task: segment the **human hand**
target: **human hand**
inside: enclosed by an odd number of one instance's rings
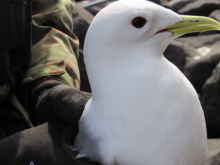
[[[60,84],[50,89],[48,89],[42,92],[38,99],[36,110],[37,121],[41,123],[42,123],[58,118],[64,119],[66,121],[73,124],[77,124],[81,116],[84,109],[85,105],[91,96],[91,93],[83,92],[79,90],[64,84]]]

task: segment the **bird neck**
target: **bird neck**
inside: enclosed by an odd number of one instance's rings
[[[108,47],[103,47],[88,49],[84,52],[85,54],[85,62],[92,91],[93,95],[93,99],[102,100],[99,98],[117,97],[117,95],[123,96],[124,91],[134,86],[140,85],[138,81],[142,81],[143,77],[148,77],[153,73],[149,70],[152,70],[159,65],[160,61],[163,57],[162,52],[158,50],[151,49],[151,46],[149,47],[139,45],[139,47],[131,48],[133,47],[118,48],[117,46],[113,47],[112,46]],[[130,83],[130,85],[127,84]]]

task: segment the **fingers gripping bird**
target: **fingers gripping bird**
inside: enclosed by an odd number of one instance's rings
[[[93,161],[106,165],[205,165],[206,159],[206,129],[203,111],[196,93],[193,87],[187,79],[174,65],[164,58],[163,53],[166,48],[172,40],[186,33],[201,32],[212,30],[220,30],[220,24],[212,19],[204,17],[188,16],[182,16],[155,4],[144,0],[122,0],[113,3],[100,11],[94,19],[87,33],[84,48],[84,58],[93,95],[87,104],[79,123],[79,132],[75,141],[75,147],[79,153],[78,157],[85,157]]]

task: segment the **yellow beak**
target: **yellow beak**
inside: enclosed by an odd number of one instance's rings
[[[220,30],[220,23],[213,19],[207,17],[193,16],[182,16],[181,14],[181,19],[182,17],[183,21],[170,26],[166,28],[166,30],[173,33],[173,35],[181,35],[189,33],[200,32],[204,32],[214,30]]]

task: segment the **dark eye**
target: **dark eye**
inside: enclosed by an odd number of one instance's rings
[[[147,20],[145,18],[141,17],[135,17],[132,21],[132,25],[136,28],[142,28],[147,22]]]

